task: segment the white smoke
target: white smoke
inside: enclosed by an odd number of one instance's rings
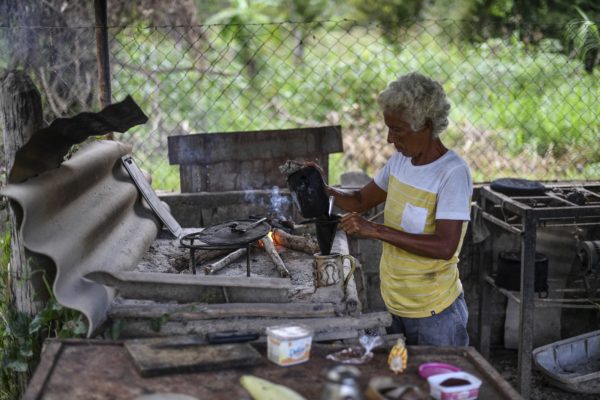
[[[269,214],[279,219],[283,220],[287,219],[285,215],[289,211],[291,202],[287,196],[281,194],[279,187],[273,186],[271,190],[270,197],[266,198],[263,196],[258,196],[259,191],[249,188],[244,188],[244,200],[249,203],[256,205],[264,210],[265,214]]]
[[[288,210],[290,205],[290,199],[280,194],[280,190],[278,186],[273,186],[271,192],[271,207],[273,212],[277,218],[281,219],[285,219],[284,212]]]

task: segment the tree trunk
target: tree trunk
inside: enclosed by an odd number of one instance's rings
[[[19,71],[12,71],[0,78],[0,125],[3,129],[3,135],[5,156],[6,176],[8,176],[14,162],[16,152],[28,141],[34,132],[42,128],[42,109],[40,95],[27,75]],[[44,307],[44,301],[36,298],[44,289],[42,277],[38,274],[33,274],[36,257],[24,249],[21,234],[17,228],[23,218],[21,208],[9,201],[8,210],[11,238],[11,255],[9,267],[9,287],[12,305],[16,311],[32,316]]]

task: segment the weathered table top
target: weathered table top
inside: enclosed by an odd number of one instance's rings
[[[325,383],[322,372],[337,364],[325,359],[326,355],[341,348],[331,345],[313,344],[310,359],[307,363],[288,367],[280,367],[270,362],[266,357],[265,346],[261,344],[254,345],[264,357],[264,364],[253,367],[183,374],[175,374],[149,378],[140,377],[122,342],[74,340],[46,342],[42,359],[31,381],[24,399],[134,399],[139,396],[157,393],[178,393],[202,399],[250,399],[249,394],[240,386],[239,379],[242,375],[249,374],[288,386],[308,399],[319,399]],[[398,382],[420,386],[424,391],[429,392],[428,383],[417,375],[417,370],[420,363],[436,361],[451,363],[480,378],[483,382],[480,392],[480,399],[521,399],[518,394],[474,348],[439,348],[419,346],[408,346],[409,359],[407,371],[397,377]],[[360,384],[365,391],[370,378],[377,376],[395,376],[389,371],[386,361],[388,351],[376,349],[374,358],[367,364],[357,366],[361,372]]]

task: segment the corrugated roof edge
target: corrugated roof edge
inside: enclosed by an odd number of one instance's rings
[[[132,180],[122,164],[121,157],[132,150],[128,145],[113,141],[95,141],[83,147],[70,159],[57,168],[20,183],[11,184],[1,189],[0,194],[6,196],[21,207],[23,215],[19,228],[22,234],[24,246],[27,250],[46,256],[53,262],[57,274],[52,288],[58,302],[65,306],[82,312],[88,320],[88,338],[106,320],[109,307],[115,295],[114,289],[89,280],[84,276],[95,271],[122,271],[133,270],[156,236],[160,227],[160,222],[154,213],[143,200]]]

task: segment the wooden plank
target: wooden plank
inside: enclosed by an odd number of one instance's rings
[[[280,303],[289,302],[289,293],[292,288],[290,278],[236,277],[229,277],[206,275],[197,275],[164,273],[118,272],[97,271],[85,276],[99,283],[116,288],[123,298],[161,301],[196,302],[220,303],[227,302],[267,302]]]
[[[317,336],[320,332],[333,334],[339,331],[345,334],[350,330],[360,331],[371,328],[386,327],[391,325],[391,316],[388,312],[365,313],[357,317],[295,318],[283,319],[269,318],[253,318],[219,319],[212,320],[208,323],[202,320],[194,321],[168,321],[161,325],[157,332],[156,325],[148,321],[138,320],[124,320],[122,335],[126,337],[145,337],[191,335],[197,335],[201,336],[215,332],[240,331],[264,335],[267,327],[284,323],[295,325],[301,324],[310,328]]]
[[[41,360],[37,367],[34,375],[30,382],[24,395],[22,400],[35,400],[39,398],[38,394],[42,393],[47,382],[52,374],[54,368],[63,348],[63,343],[56,341],[49,341],[44,344],[41,355],[40,354]]]
[[[497,388],[499,392],[505,393],[507,397],[517,399],[521,398],[518,392],[506,381],[502,377],[488,362],[485,358],[472,347],[468,347],[466,351],[468,359],[478,366],[478,371],[490,378],[489,381]]]
[[[232,344],[210,345],[199,344],[183,345],[172,345],[168,343],[161,344],[155,341],[147,342],[143,340],[126,341],[124,346],[133,360],[141,376],[149,377],[175,373],[183,373],[205,371],[211,371],[233,367],[237,368],[257,365],[264,362],[262,356],[249,344]]]
[[[290,159],[287,155],[274,156],[269,159],[260,159],[257,155],[257,159],[247,160],[238,160],[233,153],[230,160],[198,165],[180,165],[180,183],[182,193],[209,192],[218,192],[238,190],[263,189],[269,189],[274,186],[281,187],[286,187],[286,176],[279,171],[278,167]],[[327,174],[328,169],[328,153],[315,152],[302,157],[295,157],[296,161],[317,160]],[[253,150],[247,149],[246,154],[260,154]]]
[[[42,128],[43,124],[41,97],[35,86],[27,74],[17,71],[11,71],[0,79],[0,127],[3,131],[4,157],[6,176],[9,176],[14,165],[17,152],[29,141],[35,132]],[[20,227],[22,217],[22,209],[11,201],[8,205],[8,214],[10,223],[11,243],[9,276],[10,288],[10,301],[15,310],[31,316],[35,315],[44,307],[47,297],[47,292],[41,278],[43,270],[35,266],[38,261],[37,257],[25,249]]]
[[[159,318],[167,314],[171,320],[201,320],[240,317],[278,317],[285,318],[322,317],[336,317],[336,307],[331,303],[242,303],[208,304],[194,303],[196,304],[152,304],[140,305],[118,304],[113,305],[108,314],[113,319],[142,318]]]
[[[261,159],[309,157],[321,152],[330,153],[335,153],[343,151],[340,125],[319,127],[278,130],[201,134],[173,136],[168,137],[169,160],[170,164],[188,165],[193,164],[199,165],[234,160],[239,161]]]
[[[271,362],[266,362],[258,366],[241,369],[232,368],[218,371],[192,372],[185,375],[176,374],[145,378],[138,373],[121,343],[78,345],[71,341],[63,341],[65,349],[57,361],[52,375],[44,390],[36,393],[37,397],[47,400],[89,398],[91,393],[96,398],[136,398],[142,393],[166,393],[173,392],[190,396],[200,399],[223,400],[248,398],[248,394],[239,383],[241,375],[252,374],[289,387],[308,399],[319,399],[327,382],[320,372],[333,367],[335,363],[326,359],[327,355],[343,347],[313,343],[309,360],[305,363],[283,368]],[[355,366],[360,370],[359,384],[361,388],[367,388],[370,378],[383,376],[392,377],[401,384],[416,385],[428,393],[428,382],[418,376],[418,368],[422,363],[434,361],[452,363],[465,371],[473,374],[483,381],[480,393],[480,399],[521,399],[515,391],[506,388],[508,384],[501,376],[494,378],[482,371],[492,367],[483,360],[471,357],[468,348],[450,348],[409,346],[408,369],[402,374],[396,377],[389,369],[386,361],[389,348],[375,348],[373,359],[368,363]],[[265,345],[253,344],[265,360],[266,358]]]

